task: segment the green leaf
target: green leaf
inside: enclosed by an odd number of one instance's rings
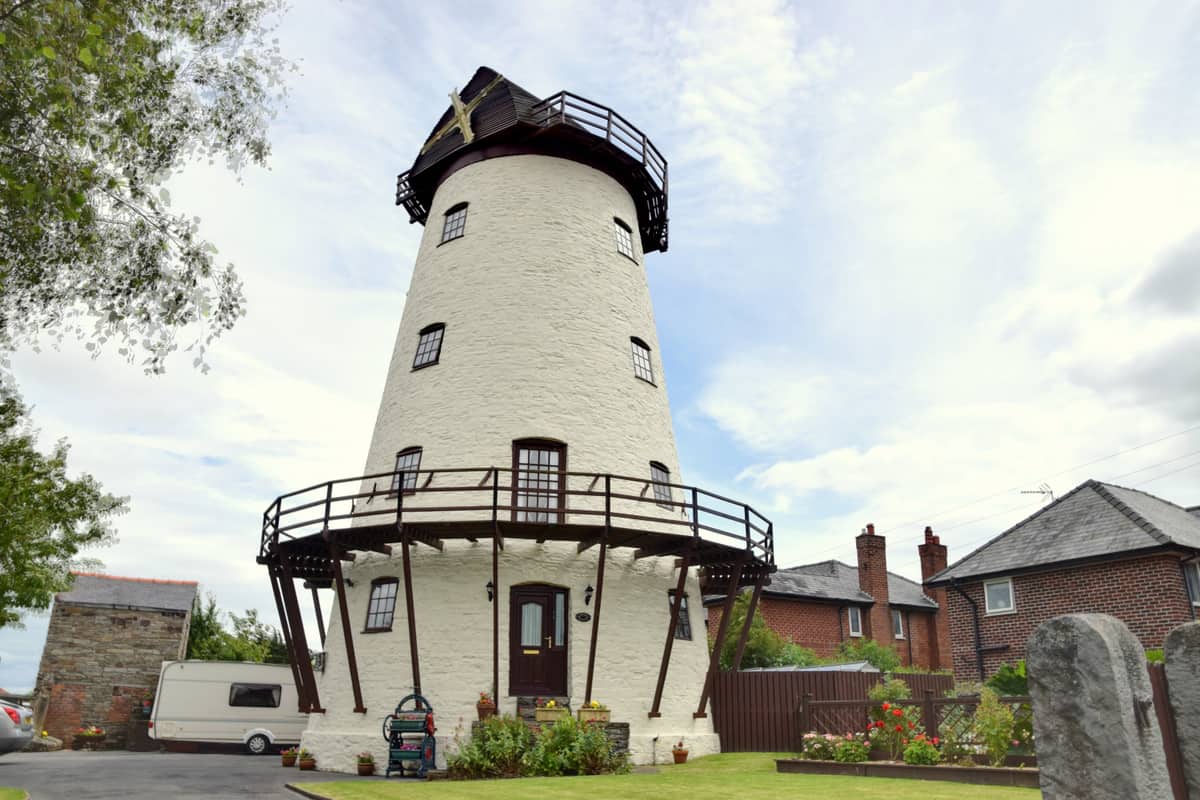
[[[0,31],[0,45],[4,44],[6,40],[6,36],[4,32]]]
[[[46,58],[50,60],[56,59],[56,54],[55,50],[51,47],[47,45],[41,48],[41,54]]]
[[[90,49],[86,47],[81,47],[78,53],[78,59],[86,65],[90,66],[94,63],[94,59]]]

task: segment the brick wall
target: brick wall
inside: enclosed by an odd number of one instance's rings
[[[978,605],[982,646],[1009,645],[1006,651],[985,653],[984,664],[985,677],[992,675],[1001,663],[1012,663],[1025,657],[1025,643],[1038,625],[1046,620],[1063,614],[1088,612],[1109,614],[1125,622],[1146,649],[1161,648],[1166,635],[1173,627],[1192,620],[1192,616],[1178,560],[1167,556],[1155,556],[1012,577],[1016,613],[990,616],[985,613],[982,582],[966,585],[961,588]],[[970,604],[953,589],[947,592],[948,614],[953,653],[953,666],[956,676],[964,680],[978,680],[973,623]]]
[[[186,653],[187,630],[190,614],[183,613],[81,606],[56,602],[53,608],[35,690],[36,695],[44,701],[46,710],[41,725],[50,735],[61,738],[69,748],[76,728],[85,725],[97,725],[107,730],[106,747],[125,747],[131,710],[146,692],[155,690],[162,661],[182,658]]]

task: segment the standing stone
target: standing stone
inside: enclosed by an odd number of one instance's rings
[[[1173,710],[1186,784],[1190,798],[1200,799],[1200,716],[1197,712],[1200,707],[1200,622],[1193,622],[1178,627],[1169,633],[1165,641],[1164,650],[1169,699]]]
[[[1027,644],[1027,665],[1040,772],[1040,782],[1044,800],[1162,800],[1171,796],[1162,741],[1152,703],[1152,693],[1141,644],[1122,621],[1101,614],[1073,614],[1053,618],[1037,628]]]

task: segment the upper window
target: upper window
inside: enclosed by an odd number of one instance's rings
[[[618,218],[614,218],[614,229],[617,251],[633,260],[634,257],[632,239],[632,230],[627,224]]]
[[[445,327],[444,323],[436,323],[423,328],[419,333],[419,339],[413,363],[413,369],[434,365],[438,363]]]
[[[653,384],[654,378],[649,346],[642,339],[635,337],[631,337],[631,348],[632,360],[635,376]]]
[[[658,462],[650,462],[650,471],[655,501],[659,505],[668,509],[672,508],[672,493],[670,483],[670,473],[666,466]]]
[[[279,708],[281,699],[281,686],[273,684],[233,683],[230,688],[229,705],[237,707],[248,707]]]
[[[411,447],[398,452],[396,459],[396,463],[391,490],[393,495],[402,490],[407,495],[416,491],[422,453],[422,447]]]
[[[543,440],[518,440],[513,443],[514,495],[514,520],[518,522],[560,523],[564,520],[562,510],[565,505],[565,484],[566,446],[560,443]]]
[[[854,606],[847,607],[849,635],[853,637],[860,637],[863,635],[862,628],[861,608]]]
[[[905,637],[903,623],[903,617],[901,611],[893,609],[891,612],[893,628],[893,635],[895,639],[904,639]]]
[[[986,614],[1003,614],[1015,612],[1015,604],[1013,588],[1011,579],[1006,578],[998,580],[984,582],[985,606]]]
[[[441,242],[443,243],[463,236],[464,234],[468,207],[468,203],[460,203],[449,208],[445,215]]]
[[[692,633],[688,608],[688,598],[685,593],[681,600],[680,612],[677,624],[674,631],[674,635],[675,639],[692,640]],[[669,590],[669,604],[668,606],[669,612],[673,605],[675,594],[675,590]]]
[[[1194,561],[1184,565],[1185,580],[1189,597],[1193,605],[1200,606],[1200,561]]]
[[[375,578],[372,582],[365,628],[365,632],[391,631],[392,627],[398,584],[398,579],[394,577]]]

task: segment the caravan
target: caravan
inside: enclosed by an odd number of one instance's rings
[[[298,712],[298,699],[292,672],[288,665],[192,660],[163,662],[149,727],[150,736],[156,740],[213,743],[242,743],[250,753],[262,754],[281,744],[297,744],[307,723],[307,715]]]

